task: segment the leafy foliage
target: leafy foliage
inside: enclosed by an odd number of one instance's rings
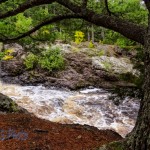
[[[84,33],[80,31],[75,31],[75,42],[76,44],[80,44],[84,39]]]
[[[32,53],[29,53],[24,61],[24,63],[27,69],[32,69],[36,66],[38,61],[38,57]]]
[[[90,48],[94,48],[94,45],[92,41],[90,41],[88,47]]]
[[[64,68],[64,59],[59,48],[54,48],[56,49],[49,49],[45,51],[42,52],[42,56],[40,58],[38,63],[40,64],[41,68],[46,69],[50,71],[57,70]]]
[[[43,51],[37,55],[33,54],[34,53],[29,53],[29,54],[24,61],[24,63],[27,69],[32,69],[38,65],[43,69],[45,69],[51,72],[51,71],[58,70],[64,68],[65,65],[64,60],[64,59],[59,48],[54,48],[56,49],[52,49],[42,50],[44,51],[40,50],[41,51]]]
[[[30,17],[25,17],[23,13],[21,13],[17,15],[16,18],[17,21],[15,22],[16,30],[17,31],[21,33],[28,31],[29,29],[32,25],[32,18]]]

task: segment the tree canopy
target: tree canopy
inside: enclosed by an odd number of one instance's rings
[[[8,42],[20,39],[27,36],[33,36],[36,30],[43,31],[43,26],[46,26],[45,29],[50,28],[55,28],[51,24],[61,21],[61,24],[65,26],[69,21],[69,25],[66,27],[72,26],[70,30],[74,27],[82,25],[81,19],[93,24],[99,26],[118,32],[124,36],[130,39],[139,43],[144,44],[144,35],[146,31],[147,23],[147,12],[144,6],[138,0],[126,1],[117,0],[113,1],[97,0],[90,1],[86,0],[75,0],[77,1],[67,0],[63,1],[59,0],[29,0],[31,1],[19,0],[12,1],[10,0],[1,0],[0,4],[1,12],[0,17],[1,21],[0,25],[1,31],[0,41],[4,42]],[[72,19],[74,18],[78,19],[78,21],[73,21],[75,20],[68,21],[68,19]],[[58,22],[56,27],[61,26]],[[65,28],[62,29],[66,30]]]

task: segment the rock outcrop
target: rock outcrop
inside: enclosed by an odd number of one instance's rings
[[[121,57],[117,57],[119,54],[119,48],[115,46],[102,45],[98,45],[93,48],[86,48],[83,44],[79,46],[72,44],[73,45],[58,43],[56,45],[52,45],[52,47],[58,47],[61,49],[65,59],[66,66],[64,70],[49,72],[45,70],[37,68],[33,70],[26,70],[22,59],[27,55],[23,52],[23,48],[17,44],[5,45],[4,48],[11,48],[15,50],[15,55],[14,59],[7,61],[3,61],[1,65],[2,66],[1,75],[3,81],[7,81],[12,83],[36,85],[41,83],[46,86],[67,87],[65,88],[76,89],[81,88],[89,86],[111,88],[118,86],[134,86],[134,84],[122,80],[119,75],[121,74],[130,73],[138,77],[138,73],[134,68],[133,70],[133,65],[130,60],[126,57],[127,58]],[[46,44],[45,49],[51,48]],[[44,45],[41,45],[43,49]]]

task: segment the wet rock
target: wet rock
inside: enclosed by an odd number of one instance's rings
[[[3,61],[1,62],[1,66],[3,73],[3,75],[14,76],[15,76],[19,75],[23,73],[25,69],[25,67],[23,63],[23,61],[14,60],[10,60],[8,61]]]
[[[44,83],[46,78],[41,74],[35,71],[27,71],[25,72],[19,76],[19,79],[24,83],[29,84],[32,83],[30,84],[35,84]]]

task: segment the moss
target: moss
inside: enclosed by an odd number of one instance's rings
[[[120,75],[120,79],[128,82],[133,83],[138,87],[141,87],[143,82],[143,77],[141,76],[138,77],[134,75],[131,73],[125,73]]]
[[[100,56],[104,56],[105,55],[105,51],[103,50],[99,51],[98,54],[99,58]]]
[[[103,145],[103,146],[96,149],[94,150],[125,150],[125,148],[123,142],[117,141],[118,142],[113,142],[106,145]]]
[[[17,105],[13,100],[10,104],[10,110],[8,111],[13,112],[18,112],[19,110]]]
[[[107,71],[111,70],[112,66],[113,65],[107,62],[103,62],[104,67]]]
[[[110,150],[124,150],[124,146],[122,142],[113,142],[109,144],[108,143],[108,148],[110,148]]]
[[[6,96],[0,93],[0,111],[5,112],[15,112],[19,111],[18,106],[13,100]]]

